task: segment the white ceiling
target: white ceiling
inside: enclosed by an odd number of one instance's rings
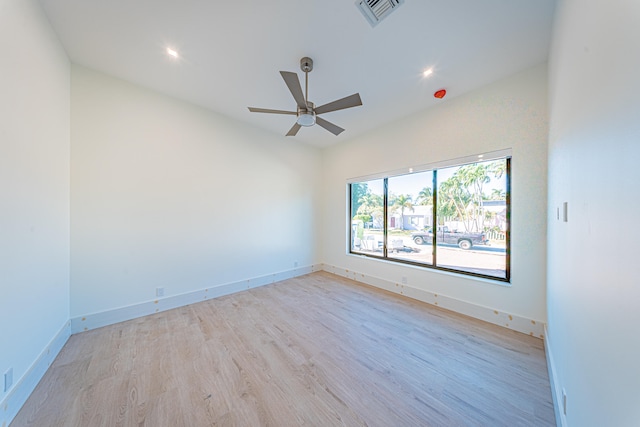
[[[298,72],[304,88],[304,76],[299,67],[300,58],[307,55],[314,60],[314,69],[309,75],[309,99],[318,106],[359,91],[364,106],[324,114],[323,118],[347,130],[337,137],[318,126],[302,128],[293,140],[323,147],[348,139],[388,122],[429,107],[488,83],[546,61],[556,0],[408,0],[386,19],[372,29],[352,0],[40,0],[54,28],[73,62],[202,106],[229,117],[284,136],[295,121],[295,116],[249,113],[247,106],[295,111],[295,103],[278,70]],[[449,92],[444,100],[436,100],[432,94],[443,87]],[[174,61],[166,53],[167,46],[176,49],[181,57]],[[432,66],[435,72],[430,78],[424,78],[421,71]]]

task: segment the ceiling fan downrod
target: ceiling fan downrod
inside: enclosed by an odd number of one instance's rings
[[[303,57],[300,62],[300,66],[301,70],[305,73],[305,102],[308,106],[308,73],[313,70],[313,61],[311,58],[307,57]]]

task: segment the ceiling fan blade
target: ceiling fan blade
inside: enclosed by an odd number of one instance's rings
[[[362,105],[362,103],[359,93],[354,94],[346,97],[323,105],[316,108],[314,110],[316,114],[321,114]]]
[[[284,71],[279,71],[288,87],[296,102],[298,106],[305,109],[307,108],[304,95],[301,87],[300,82],[296,73]]]
[[[337,136],[338,135],[346,129],[344,129],[319,117],[316,117],[316,123],[325,129]]]
[[[287,111],[281,110],[267,109],[251,107],[248,107],[249,111],[251,112],[264,113],[281,114],[296,115],[297,113],[298,112]]]
[[[295,136],[301,127],[301,125],[300,125],[296,122],[286,135],[287,136]]]

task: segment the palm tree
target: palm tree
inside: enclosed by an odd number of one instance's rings
[[[487,165],[488,170],[496,179],[500,179],[506,172],[506,167],[507,163],[505,159],[501,159],[503,160],[497,160]]]
[[[433,198],[432,189],[429,187],[424,187],[419,193],[416,199],[416,202],[418,205],[425,206],[431,205],[433,202]]]
[[[490,197],[489,195],[489,200],[506,200],[506,192],[504,189],[494,188],[494,190],[493,188]]]
[[[487,164],[483,163],[480,164],[476,163],[474,164],[466,165],[459,168],[455,175],[459,176],[461,184],[465,186],[470,190],[471,197],[470,204],[468,205],[470,219],[470,223],[473,223],[476,231],[483,229],[484,215],[483,197],[484,191],[484,184],[488,183],[491,181]]]
[[[414,209],[411,195],[407,195],[401,194],[394,198],[392,206],[397,209],[400,209],[401,221],[401,229],[404,230],[404,213],[405,209],[409,209],[410,211],[414,211]]]
[[[376,194],[374,194],[369,191],[359,199],[359,207],[357,211],[357,215],[370,216],[373,222],[378,224],[380,226],[382,225],[383,209],[383,196]]]
[[[465,230],[469,232],[469,221],[467,208],[471,202],[472,197],[466,186],[461,182],[460,175],[456,173],[438,186],[438,217],[452,217],[456,218],[464,223]]]

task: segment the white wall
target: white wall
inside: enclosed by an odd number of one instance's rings
[[[636,223],[640,209],[638,166],[640,162],[640,4],[636,1],[612,0],[607,2],[564,0],[559,2],[550,63],[549,229],[548,272],[548,332],[558,388],[565,388],[567,395],[566,424],[570,426],[640,426],[640,343],[638,328],[640,321],[640,282],[636,268],[640,230]],[[568,223],[556,220],[556,209],[568,201]]]
[[[361,273],[392,283],[400,283],[402,276],[406,277],[409,286],[498,311],[503,311],[537,321],[546,321],[545,305],[546,223],[547,91],[547,65],[541,65],[463,96],[444,100],[442,104],[384,127],[347,143],[337,145],[324,152],[323,260],[326,264]],[[511,288],[481,280],[431,270],[388,263],[347,254],[347,204],[346,179],[477,154],[512,147],[512,243]]]
[[[0,404],[10,394],[3,392],[2,374],[13,367],[14,391],[54,338],[64,329],[69,317],[69,159],[70,154],[69,117],[70,84],[68,59],[38,4],[30,0],[1,0],[0,5],[0,139]],[[10,417],[15,408],[7,403],[0,406],[0,424]]]
[[[292,269],[296,261],[301,266],[311,265],[317,260],[318,199],[320,155],[317,149],[297,143],[295,139],[270,135],[211,112],[75,65],[72,69],[72,227],[71,318],[155,300],[155,287],[164,287],[167,297]]]

